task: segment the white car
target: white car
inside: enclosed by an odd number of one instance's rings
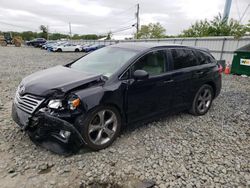
[[[54,46],[53,47],[52,51],[57,52],[80,52],[82,49],[81,45],[71,44],[67,43],[67,44],[58,45]]]

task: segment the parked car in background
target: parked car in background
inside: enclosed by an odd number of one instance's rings
[[[206,50],[186,46],[157,43],[145,43],[122,43],[102,48],[64,66],[58,66],[34,73],[23,79],[17,89],[12,109],[12,116],[14,120],[23,130],[27,131],[32,141],[55,152],[62,153],[77,150],[84,145],[94,150],[98,150],[106,148],[114,141],[125,126],[130,125],[150,119],[159,117],[170,112],[187,110],[194,115],[200,116],[206,114],[210,108],[213,101],[219,94],[221,89],[221,74],[222,70],[212,55]]]
[[[57,43],[56,41],[48,41],[42,45],[41,49],[43,49],[47,50],[48,47],[53,45]]]
[[[62,46],[60,45],[68,44],[68,42],[66,41],[60,41],[47,45],[47,51],[53,51],[53,48],[57,46]]]
[[[85,44],[81,45],[82,50],[80,51],[84,51],[84,48],[92,46],[94,44]]]
[[[25,43],[29,46],[40,47],[44,44],[46,43],[46,39],[42,38],[36,38],[36,39],[29,41],[28,41]]]
[[[99,44],[95,44],[85,47],[82,48],[82,51],[87,52],[95,51],[95,50],[105,47],[105,45]]]
[[[82,49],[81,45],[71,44],[72,43],[67,43],[65,44],[53,46],[52,51],[55,52],[80,52]]]

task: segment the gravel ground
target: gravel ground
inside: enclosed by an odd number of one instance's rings
[[[154,182],[156,187],[250,187],[250,79],[237,76],[223,76],[223,86],[221,94],[214,102],[209,112],[201,117],[195,117],[186,113],[175,114],[155,121],[126,130],[114,143],[110,148],[97,152],[93,152],[83,149],[77,154],[69,157],[59,156],[33,144],[25,133],[21,132],[10,116],[12,99],[16,88],[23,77],[38,70],[60,64],[64,64],[81,56],[83,53],[50,53],[38,49],[30,48],[0,47],[0,89],[0,187],[118,187],[150,187]]]

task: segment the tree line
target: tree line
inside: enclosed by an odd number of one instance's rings
[[[250,35],[250,21],[249,19],[248,24],[244,25],[242,23],[241,25],[239,21],[233,19],[227,20],[222,17],[220,13],[218,16],[216,16],[211,20],[210,21],[206,19],[197,21],[193,24],[187,29],[183,30],[180,35],[174,36],[169,36],[165,35],[166,31],[166,29],[158,23],[154,24],[151,23],[147,25],[142,25],[141,28],[137,34],[135,34],[135,38],[147,39],[150,38],[159,38],[180,37],[199,37],[220,36],[234,36],[235,38],[239,38],[243,36]]]

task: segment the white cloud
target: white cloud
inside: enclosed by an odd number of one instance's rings
[[[218,13],[223,11],[224,10],[220,8],[223,7],[224,3],[223,1],[213,0],[208,0],[210,1],[204,0],[179,0],[179,7],[181,12],[185,13],[188,19],[206,19],[204,18],[210,19],[214,17],[216,15],[218,15]]]
[[[168,14],[154,13],[145,13],[147,14],[143,14],[140,16],[141,20],[141,24],[143,25],[143,24],[145,25],[146,24],[159,22],[161,23],[165,22],[169,19],[169,15]]]
[[[150,0],[122,0],[50,0],[8,0],[4,1],[2,0],[0,4],[0,16],[4,18],[4,22],[10,23],[6,25],[1,24],[1,30],[27,30],[27,28],[32,28],[28,30],[37,31],[40,24],[48,25],[53,32],[55,31],[65,33],[69,33],[69,28],[68,23],[71,22],[72,26],[72,32],[81,34],[96,33],[100,33],[101,34],[124,27],[132,25],[135,21],[136,2],[140,2],[140,18],[141,24],[147,24],[151,22],[160,22],[166,29],[168,34],[178,34],[184,29],[188,27],[197,20],[206,18],[210,19],[217,15],[218,13],[223,11],[225,0],[169,0],[154,1]],[[232,5],[230,17],[238,19],[249,2],[249,0],[232,1]],[[250,8],[243,19],[243,23],[247,23],[250,18]],[[134,32],[134,28],[117,34],[130,34]],[[20,26],[18,27],[10,26],[10,24]]]
[[[42,0],[38,0],[39,3],[46,5],[61,6],[68,9],[71,9],[71,11],[76,11],[79,13],[86,13],[90,15],[101,16],[107,16],[111,11],[111,9],[109,7],[101,6],[94,2],[82,2],[78,0]],[[71,13],[70,11],[69,13]]]

